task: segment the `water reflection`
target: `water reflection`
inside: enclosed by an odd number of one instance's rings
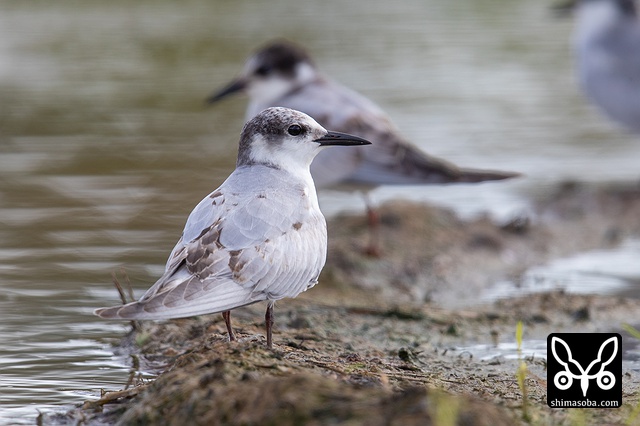
[[[564,291],[568,293],[623,295],[638,297],[638,282],[640,282],[640,240],[630,240],[624,242],[621,246],[606,250],[595,250],[575,255],[570,257],[553,260],[549,264],[533,268],[527,271],[518,282],[498,282],[494,287],[490,288],[482,295],[482,299],[486,301],[525,295],[532,293],[559,291]]]
[[[465,347],[454,348],[447,352],[451,355],[463,358],[472,357],[481,361],[518,360],[526,360],[529,362],[535,360],[547,360],[547,344],[546,340],[540,340],[532,339],[530,340],[524,340],[520,346],[515,342],[503,342],[495,344],[481,344]]]
[[[488,209],[506,216],[527,207],[521,194],[540,190],[566,176],[596,180],[637,178],[637,142],[599,117],[583,100],[573,81],[567,40],[571,23],[554,20],[543,2],[485,0],[465,3],[424,0],[301,3],[290,0],[239,2],[192,0],[182,3],[119,0],[112,2],[26,2],[10,0],[0,3],[0,322],[0,422],[32,423],[37,411],[98,396],[100,387],[120,389],[129,376],[126,361],[112,354],[108,343],[121,336],[126,326],[98,320],[91,315],[92,308],[118,302],[110,282],[110,273],[124,265],[135,287],[144,290],[157,278],[191,208],[232,170],[245,102],[240,99],[206,109],[203,98],[235,74],[249,52],[269,38],[285,36],[309,48],[325,72],[370,97],[386,109],[404,134],[427,151],[464,166],[519,170],[528,176],[516,182],[445,188],[382,188],[372,195],[376,202],[398,196],[448,205],[466,214]],[[322,207],[330,213],[347,208],[362,209],[360,198],[342,194],[321,194]]]

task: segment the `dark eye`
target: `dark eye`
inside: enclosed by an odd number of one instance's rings
[[[302,127],[300,125],[294,124],[295,125],[291,125],[288,129],[288,133],[293,136],[297,136],[301,134],[303,131]]]
[[[261,66],[255,70],[255,74],[261,76],[265,76],[269,74],[271,70],[271,68],[270,67],[266,65],[263,65]]]

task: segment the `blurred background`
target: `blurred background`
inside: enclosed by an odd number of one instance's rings
[[[595,182],[638,180],[638,137],[633,137],[598,113],[583,97],[574,78],[570,40],[572,19],[558,19],[551,10],[551,3],[513,0],[298,1],[139,1],[3,0],[0,4],[0,343],[0,422],[33,424],[37,412],[58,409],[99,395],[99,388],[120,389],[128,378],[127,360],[114,354],[109,344],[122,336],[127,324],[105,322],[91,315],[93,308],[119,303],[110,275],[124,267],[137,292],[156,281],[191,209],[233,170],[246,101],[240,97],[207,107],[204,98],[238,74],[248,54],[275,37],[285,37],[306,47],[324,73],[371,98],[386,110],[405,136],[426,151],[462,166],[520,171],[527,176],[514,181],[449,187],[378,188],[371,196],[376,203],[400,197],[451,207],[463,217],[487,212],[502,221],[528,211],[528,201],[566,179]],[[328,216],[344,210],[363,212],[362,198],[353,194],[322,192],[320,202]]]

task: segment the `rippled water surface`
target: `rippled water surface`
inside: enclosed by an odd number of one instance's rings
[[[53,410],[99,395],[100,388],[120,389],[128,378],[127,360],[113,355],[109,345],[122,335],[125,325],[98,320],[90,314],[95,307],[118,302],[111,283],[111,273],[124,267],[138,292],[149,286],[160,272],[190,210],[232,170],[246,101],[240,98],[207,108],[204,97],[236,75],[249,52],[270,38],[284,36],[306,45],[325,72],[369,96],[386,109],[407,137],[431,153],[465,166],[508,169],[525,173],[527,177],[512,182],[442,188],[381,188],[371,195],[376,203],[398,196],[450,206],[466,216],[489,209],[496,216],[508,216],[527,208],[526,195],[540,192],[564,178],[597,181],[637,179],[639,143],[599,116],[582,98],[573,78],[568,40],[572,22],[555,18],[545,2],[483,0],[471,2],[429,0],[300,2],[291,0],[237,2],[193,0],[183,2],[119,1],[7,1],[0,2],[0,325],[0,423],[33,423],[38,410]],[[331,192],[320,195],[326,213],[363,209],[359,196]]]

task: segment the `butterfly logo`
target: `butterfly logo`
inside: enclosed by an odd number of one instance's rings
[[[599,349],[597,358],[590,363],[587,368],[583,368],[579,362],[574,359],[571,350],[565,341],[558,337],[554,336],[551,342],[552,353],[557,362],[563,366],[564,370],[557,373],[554,377],[554,383],[558,390],[565,390],[571,387],[574,379],[580,380],[580,385],[585,398],[588,389],[590,380],[595,379],[598,386],[603,390],[609,390],[615,385],[616,381],[614,374],[604,369],[616,358],[618,350],[618,341],[616,337],[612,337],[603,342]],[[612,345],[612,355],[604,362],[603,356],[606,347]],[[561,346],[564,350],[565,354],[558,354],[558,350]],[[579,375],[571,371],[571,366],[573,366],[575,371],[579,371]],[[567,355],[566,361],[562,360],[562,355]],[[596,373],[591,371],[597,369]]]

